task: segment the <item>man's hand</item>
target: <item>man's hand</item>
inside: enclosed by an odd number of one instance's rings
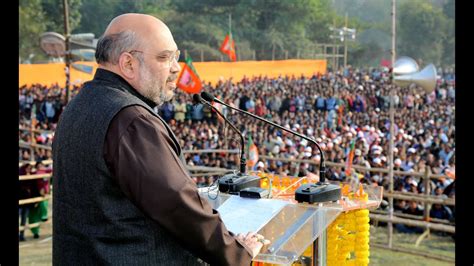
[[[252,258],[256,258],[255,257],[261,250],[264,245],[269,245],[270,241],[265,239],[262,235],[254,233],[255,232],[248,232],[246,235],[242,234],[238,234],[236,237],[239,241],[247,246],[252,252]]]

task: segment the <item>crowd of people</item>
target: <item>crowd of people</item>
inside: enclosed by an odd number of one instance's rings
[[[48,220],[48,200],[31,203],[26,203],[19,205],[20,226],[25,227],[27,221],[31,225],[40,222],[44,222]],[[41,178],[35,179],[21,180],[19,188],[19,199],[24,200],[48,195],[50,192],[50,182],[49,178]],[[40,159],[35,164],[25,163],[19,168],[19,176],[39,174],[49,174],[53,171],[50,166],[46,166]],[[30,227],[30,229],[35,239],[39,238],[40,226]],[[19,231],[19,241],[25,241],[25,228]]]
[[[315,139],[321,146],[326,161],[346,164],[344,167],[328,167],[327,179],[335,181],[347,181],[354,178],[363,183],[383,186],[388,190],[389,178],[387,173],[356,170],[347,171],[349,153],[353,152],[353,160],[349,164],[362,166],[366,168],[388,168],[389,159],[390,121],[389,117],[390,91],[394,89],[394,170],[409,172],[428,172],[446,176],[438,179],[429,179],[431,194],[455,198],[455,79],[453,71],[438,71],[440,76],[436,89],[430,94],[417,87],[401,88],[390,84],[389,72],[379,69],[364,69],[348,68],[343,71],[305,77],[286,76],[270,78],[264,76],[225,81],[221,80],[214,85],[204,83],[203,90],[211,93],[226,103],[255,114]],[[258,154],[279,158],[313,160],[314,164],[264,160],[255,164],[254,169],[285,176],[305,176],[310,172],[317,175],[321,155],[316,147],[304,140],[251,118],[237,113],[223,106],[218,107],[258,148]],[[177,89],[175,97],[156,110],[168,122],[184,150],[221,149],[240,149],[240,140],[208,106],[193,101],[192,96]],[[20,87],[20,128],[30,128],[33,119],[33,127],[44,131],[33,136],[27,130],[20,130],[20,140],[29,143],[34,143],[51,146],[57,121],[65,105],[65,89],[57,85],[49,87],[38,85]],[[185,153],[185,159],[188,165],[238,169],[239,154]],[[424,194],[423,179],[407,175],[394,174],[394,190]],[[35,154],[30,154],[30,149],[20,148],[19,155],[20,161],[51,159],[51,151],[45,148],[35,148]],[[395,200],[395,211],[417,215],[422,214],[423,205],[415,201]],[[454,220],[454,207],[434,204],[430,212],[432,218]],[[195,177],[198,186],[207,186],[215,180],[211,177]],[[75,85],[71,90],[71,98],[81,89]]]

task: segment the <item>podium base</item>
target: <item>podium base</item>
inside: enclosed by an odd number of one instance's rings
[[[301,186],[296,190],[295,195],[295,200],[299,202],[317,203],[322,202],[335,202],[341,198],[341,188],[337,185],[330,184],[326,183],[317,183],[315,184],[305,184]]]
[[[233,194],[234,195],[238,195],[241,190],[245,188],[252,187],[260,187],[260,177],[256,176],[246,175],[232,174],[228,174],[223,176],[223,177],[219,179],[219,191],[225,193]]]

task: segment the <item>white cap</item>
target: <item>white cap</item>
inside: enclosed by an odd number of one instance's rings
[[[378,145],[373,145],[371,148],[371,150],[382,150],[382,147]]]
[[[321,141],[322,143],[322,140],[319,136],[317,139],[316,137],[316,142],[320,143]]]
[[[398,152],[398,148],[397,147],[393,147],[393,152],[396,153]]]
[[[402,162],[400,158],[398,158],[394,160],[394,164],[397,165],[401,165]]]
[[[414,153],[417,151],[413,148],[409,148],[408,151],[408,153]]]
[[[387,158],[385,156],[381,156],[380,159],[385,162],[387,161]]]
[[[380,155],[381,154],[381,150],[377,149],[375,149],[374,151],[373,149],[373,154],[376,155]]]
[[[381,163],[381,159],[379,158],[374,158],[373,161],[375,164],[380,164]]]
[[[364,133],[361,131],[360,130],[357,134],[358,137],[363,138],[364,137]]]
[[[362,154],[360,149],[355,149],[355,155],[357,156],[361,156],[361,154]]]
[[[371,126],[373,127],[370,127],[370,130],[369,128],[370,132],[375,132],[375,127]]]
[[[371,177],[373,181],[379,182],[380,180],[380,176],[378,175],[374,175]]]
[[[306,152],[310,152],[311,153],[312,152],[312,148],[309,146],[308,146],[303,150]]]
[[[280,151],[280,146],[279,145],[275,145],[272,150],[273,155],[274,154],[278,154]]]
[[[264,167],[264,163],[261,161],[260,160],[257,164],[257,167]]]

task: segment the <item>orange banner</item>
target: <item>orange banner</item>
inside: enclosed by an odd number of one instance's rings
[[[194,65],[202,81],[209,82],[214,85],[220,80],[226,80],[232,77],[234,81],[240,81],[244,76],[249,77],[262,75],[271,78],[287,75],[292,75],[299,76],[303,75],[309,77],[316,73],[326,74],[327,60],[280,60],[278,61],[249,61],[227,62],[193,62]],[[50,64],[19,64],[19,86],[37,83],[44,85],[50,85],[56,83],[61,85],[65,83],[66,78],[65,73],[65,63],[54,63]],[[92,79],[93,75],[71,68],[71,84],[79,84]],[[98,64],[91,62],[78,62],[77,64],[92,66],[94,74]],[[185,63],[179,63],[182,67]]]

